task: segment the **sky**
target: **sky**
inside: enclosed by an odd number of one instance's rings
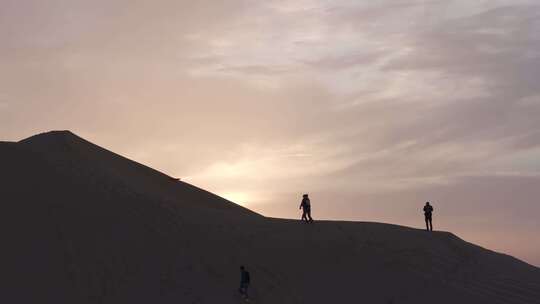
[[[16,141],[43,131],[68,129],[97,144],[227,198],[267,216],[300,218],[298,207],[302,193],[310,193],[314,218],[384,222],[423,228],[422,208],[426,201],[433,202],[435,229],[450,231],[470,242],[513,255],[535,265],[540,265],[540,189],[540,4],[535,0],[401,0],[195,1],[163,0],[0,0],[0,140]]]

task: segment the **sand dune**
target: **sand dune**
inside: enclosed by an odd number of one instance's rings
[[[0,298],[5,303],[238,303],[239,264],[247,265],[252,277],[251,295],[253,303],[484,303],[496,304],[540,303],[540,270],[514,258],[470,244],[447,232],[428,233],[422,230],[380,223],[328,221],[307,225],[291,220],[267,218],[196,187],[180,181],[94,145],[67,131],[59,131],[38,135],[17,143],[0,142],[0,166],[3,237],[1,274],[4,284]]]

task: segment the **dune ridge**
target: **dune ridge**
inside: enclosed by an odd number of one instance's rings
[[[5,226],[2,275],[7,284],[0,298],[9,303],[238,303],[239,265],[245,265],[252,274],[252,303],[474,303],[529,304],[540,303],[540,270],[510,256],[494,252],[464,241],[449,232],[428,233],[422,230],[387,224],[364,222],[320,221],[312,225],[303,225],[295,220],[268,218],[201,189],[101,148],[68,131],[55,131],[37,135],[18,142],[0,142],[2,222]]]

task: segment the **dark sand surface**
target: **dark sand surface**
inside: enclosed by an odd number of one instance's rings
[[[0,191],[2,234],[1,303],[242,303],[237,291],[239,283],[239,265],[245,265],[251,273],[252,283],[250,290],[253,303],[358,303],[381,304],[422,303],[529,304],[540,303],[540,270],[512,257],[494,252],[466,242],[447,232],[429,232],[396,225],[362,222],[322,221],[309,225],[290,220],[267,218],[196,187],[180,181],[94,145],[67,131],[58,131],[38,135],[17,143],[0,142]]]

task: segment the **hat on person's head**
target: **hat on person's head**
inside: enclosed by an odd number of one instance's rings
[[[303,194],[303,197],[307,197],[309,195],[307,194]]]

